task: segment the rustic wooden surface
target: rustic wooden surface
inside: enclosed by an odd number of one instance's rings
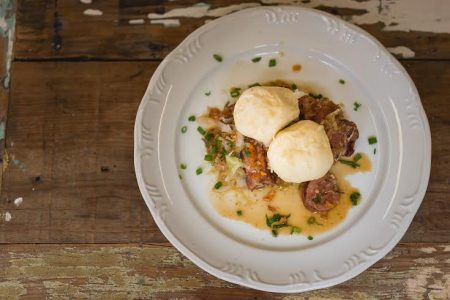
[[[213,16],[179,17],[180,26],[172,27],[150,24],[147,13],[162,13],[178,8],[191,6],[195,1],[145,1],[141,0],[97,1],[87,5],[75,0],[20,0],[17,4],[14,51],[10,85],[0,87],[0,125],[6,122],[6,139],[0,138],[4,169],[0,196],[0,299],[29,298],[203,298],[209,295],[225,298],[347,298],[449,299],[450,295],[450,58],[450,33],[385,31],[381,22],[361,26],[377,37],[386,47],[404,46],[416,53],[413,57],[399,58],[415,82],[430,123],[433,143],[431,177],[426,196],[410,227],[399,245],[386,257],[358,277],[332,288],[290,296],[279,295],[255,291],[216,279],[192,264],[170,245],[155,225],[138,191],[133,168],[133,127],[136,110],[150,78],[160,60],[188,34]],[[331,1],[317,8],[348,18],[363,13],[355,8],[335,7]],[[0,39],[0,75],[5,78],[7,66],[7,37]],[[212,0],[210,9],[233,6],[239,2]],[[102,16],[89,16],[82,13],[88,8],[102,10]],[[142,19],[145,24],[130,24],[129,20]],[[16,205],[13,200],[23,197],[23,203]],[[6,222],[4,213],[10,213],[11,219]]]

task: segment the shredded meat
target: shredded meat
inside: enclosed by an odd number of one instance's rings
[[[269,185],[273,184],[274,180],[271,173],[268,169],[267,160],[267,156],[265,146],[255,140],[250,138],[245,138],[246,145],[242,151],[241,150],[241,155],[244,166],[244,170],[246,175],[246,181],[247,185],[250,190],[259,189]]]
[[[304,187],[302,200],[304,205],[309,211],[314,212],[325,212],[335,207],[339,203],[340,195],[335,175],[329,172],[326,175],[318,179],[307,182]]]
[[[329,127],[331,128],[326,128],[327,135],[329,139],[334,158],[336,161],[342,156],[351,156],[354,152],[355,143],[359,136],[359,132],[355,123],[345,119],[338,119],[334,126]]]

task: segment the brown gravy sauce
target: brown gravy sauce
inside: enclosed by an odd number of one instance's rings
[[[331,171],[336,175],[338,186],[342,192],[339,203],[336,207],[324,214],[312,213],[305,208],[302,201],[302,184],[286,184],[282,186],[277,186],[269,187],[251,192],[245,187],[229,186],[225,185],[218,190],[213,189],[211,198],[213,206],[220,215],[227,218],[244,222],[249,224],[259,229],[270,231],[270,228],[266,224],[266,215],[271,216],[275,213],[284,215],[291,214],[287,222],[292,226],[296,226],[300,228],[303,235],[313,235],[327,231],[339,224],[344,220],[350,208],[353,206],[350,200],[350,195],[355,192],[360,192],[357,188],[352,186],[345,176],[361,172],[368,172],[372,169],[370,160],[366,154],[361,153],[362,157],[358,162],[360,168],[353,168],[347,165],[337,162],[332,166]],[[279,234],[291,234],[291,227],[277,229]],[[312,216],[316,218],[316,224],[308,224],[308,219]],[[364,201],[364,195],[362,195],[358,202]],[[243,213],[241,215],[237,214],[239,210]],[[344,159],[352,160],[352,157]]]

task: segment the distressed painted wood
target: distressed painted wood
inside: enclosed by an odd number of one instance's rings
[[[450,295],[450,244],[400,244],[384,258],[359,276],[335,287],[326,289],[289,296],[256,291],[225,282],[212,276],[198,268],[173,248],[167,245],[149,245],[145,246],[129,245],[8,245],[0,248],[0,294],[8,299],[39,299],[43,298],[56,299],[92,298],[101,299],[172,298],[195,299],[210,297],[222,299],[247,299],[257,297],[267,299],[306,299],[310,298],[333,299],[448,299]]]
[[[4,188],[1,193],[0,209],[11,213],[12,221],[0,223],[0,243],[91,243],[162,242],[164,238],[155,226],[138,190],[133,168],[133,128],[136,111],[149,79],[157,64],[153,62],[41,62],[37,63],[16,62],[13,66],[10,112],[7,130],[7,149],[11,160],[4,176]],[[450,168],[450,138],[448,81],[450,83],[450,62],[432,62],[412,61],[404,64],[417,84],[430,122],[433,142],[432,174],[425,199],[403,241],[408,242],[447,242],[450,235],[450,208],[448,204]],[[16,208],[13,202],[18,197],[23,197],[23,204]]]
[[[405,27],[416,24],[428,28],[426,12],[408,18],[409,25],[386,22],[399,1],[248,0],[244,2],[216,0],[206,1],[210,6],[192,10],[197,1],[93,0],[91,4],[84,4],[77,0],[18,0],[17,22],[13,54],[11,50],[11,22],[15,20],[13,0],[0,0],[0,27],[3,31],[0,38],[0,152],[5,169],[0,187],[0,299],[51,299],[96,298],[100,299],[161,298],[199,299],[213,296],[221,299],[278,298],[295,299],[450,299],[450,207],[448,203],[450,192],[450,92],[450,35],[447,20],[437,20],[434,27],[426,32],[417,30],[405,31]],[[211,276],[194,265],[171,246],[156,227],[138,191],[133,168],[133,126],[136,110],[150,78],[160,60],[191,32],[209,20],[236,10],[262,3],[266,5],[284,3],[318,8],[359,24],[366,22],[368,11],[372,20],[360,26],[372,34],[399,57],[406,55],[402,62],[417,86],[430,123],[433,143],[431,178],[424,201],[400,244],[382,260],[354,279],[332,288],[295,295],[282,295],[260,292],[230,284]],[[180,8],[184,9],[182,14],[153,25],[146,15],[171,13]],[[411,0],[401,13],[409,16],[422,11],[413,5],[421,1]],[[7,76],[8,61],[14,56],[11,78]],[[7,111],[6,142],[1,134]],[[432,10],[438,18],[446,6]],[[5,212],[10,214],[11,220],[5,222]],[[18,206],[17,197],[23,197],[23,202]],[[9,13],[1,15],[7,5]],[[8,20],[6,28],[1,16]]]
[[[207,1],[210,5],[208,12],[198,9],[183,16],[173,18],[180,24],[166,23],[167,27],[160,24],[151,24],[147,17],[148,13],[161,14],[179,8],[184,8],[194,5],[198,1],[162,1],[96,0],[87,5],[75,0],[66,1],[46,0],[19,0],[18,23],[16,34],[16,58],[22,60],[57,59],[123,59],[127,60],[152,59],[162,59],[191,32],[209,20],[237,9],[260,4],[258,1],[229,1],[217,0]],[[384,1],[370,1],[371,9],[380,22],[360,25],[388,47],[407,47],[407,53],[413,50],[416,59],[450,59],[450,30],[446,33],[421,32],[412,30],[411,32],[382,30],[387,25],[381,23],[392,8]],[[366,7],[356,1],[292,1],[274,0],[261,2],[276,4],[282,3],[313,7],[341,16],[345,19],[355,22],[368,10],[345,7]],[[99,16],[83,14],[88,9],[93,10],[89,12]]]
[[[15,22],[15,2],[11,0],[4,0],[0,2],[0,191],[1,189],[1,181],[3,173],[4,160],[8,160],[8,155],[4,152],[5,148],[6,123],[7,119],[8,99],[10,82],[10,68],[12,60],[13,52],[12,53]]]

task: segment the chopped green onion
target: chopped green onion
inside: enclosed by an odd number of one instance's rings
[[[223,61],[223,57],[221,55],[217,54],[213,54],[213,57],[216,61],[221,62]]]
[[[243,213],[242,210],[237,210],[236,213],[238,216],[242,216]]]
[[[302,230],[298,227],[294,226],[292,226],[291,231],[291,235],[294,234],[299,234],[301,231]]]
[[[354,111],[356,111],[363,105],[358,102],[356,100],[353,104],[354,108],[353,106]]]
[[[221,188],[222,186],[222,182],[218,181],[214,186],[214,187],[216,190]]]
[[[181,133],[183,133],[183,134],[187,132],[187,126],[183,126],[181,129]]]
[[[353,161],[341,159],[339,159],[339,162],[343,164],[347,165],[353,168],[357,168],[361,166],[357,163]]]
[[[182,179],[182,175],[179,174],[178,176],[181,181]]]
[[[317,222],[316,218],[313,216],[312,216],[308,218],[307,223],[311,225],[315,224],[316,225],[324,225],[322,224]]]
[[[209,154],[207,154],[204,156],[204,160],[206,161],[210,161],[209,162],[213,161],[213,156]]]
[[[185,170],[187,167],[188,166],[184,163],[181,163],[180,166],[181,169]]]
[[[321,202],[321,197],[318,193],[318,195],[312,199],[314,203],[318,204],[319,203]]]
[[[257,86],[260,86],[260,84],[258,83],[255,83],[248,85],[248,89],[249,88]]]
[[[261,58],[259,55],[258,57],[254,57],[252,60],[253,63],[256,63],[260,61],[261,59]]]
[[[268,66],[271,67],[272,67],[276,66],[277,62],[276,63],[276,59],[270,59],[269,62]]]
[[[221,157],[224,158],[228,155],[228,153],[224,148],[221,153]]]
[[[266,214],[266,224],[268,227],[272,227],[272,224],[276,222],[280,221],[281,217],[281,215],[279,214],[274,214],[273,216],[269,218]]]
[[[230,92],[231,97],[235,98],[240,96],[240,88],[232,88],[231,87]]]
[[[310,235],[306,238],[309,240],[313,240],[313,236]]]
[[[205,131],[202,127],[198,126],[200,127],[197,127],[197,131],[202,135],[205,135],[206,132]]]
[[[363,156],[359,153],[358,153],[354,155],[353,160],[355,162],[359,161],[362,157]]]
[[[272,229],[271,232],[273,237],[277,237],[278,235],[278,231],[274,229]]]
[[[377,142],[377,138],[374,136],[372,136],[368,138],[368,141],[370,145],[378,143]]]
[[[373,153],[375,156],[376,152],[376,148],[374,148]]]
[[[286,223],[288,222],[284,222],[279,224],[275,224],[271,227],[274,228],[278,228],[276,229],[286,227],[290,226]]]
[[[322,99],[323,97],[323,95],[321,94],[308,93],[310,94],[308,95],[316,99]]]
[[[339,79],[339,83],[343,85],[345,84],[345,80],[341,79]]]
[[[218,151],[218,147],[215,145],[214,144],[211,148],[211,153],[210,151],[211,155],[212,155],[216,154]]]
[[[353,205],[356,206],[358,203],[359,198],[360,200],[361,194],[359,192],[355,192],[350,195],[350,199]]]
[[[209,92],[205,92],[206,97],[207,96],[210,96],[211,95],[211,91],[207,91]]]
[[[204,135],[206,140],[209,141],[210,141],[214,138],[214,134],[210,132],[209,132]]]
[[[294,82],[291,86],[291,89],[294,91],[298,89],[298,87]]]
[[[203,169],[200,167],[196,169],[196,175],[199,175],[203,173]]]
[[[188,121],[191,121],[192,122],[196,120],[196,119],[195,115],[191,115],[188,119]]]

